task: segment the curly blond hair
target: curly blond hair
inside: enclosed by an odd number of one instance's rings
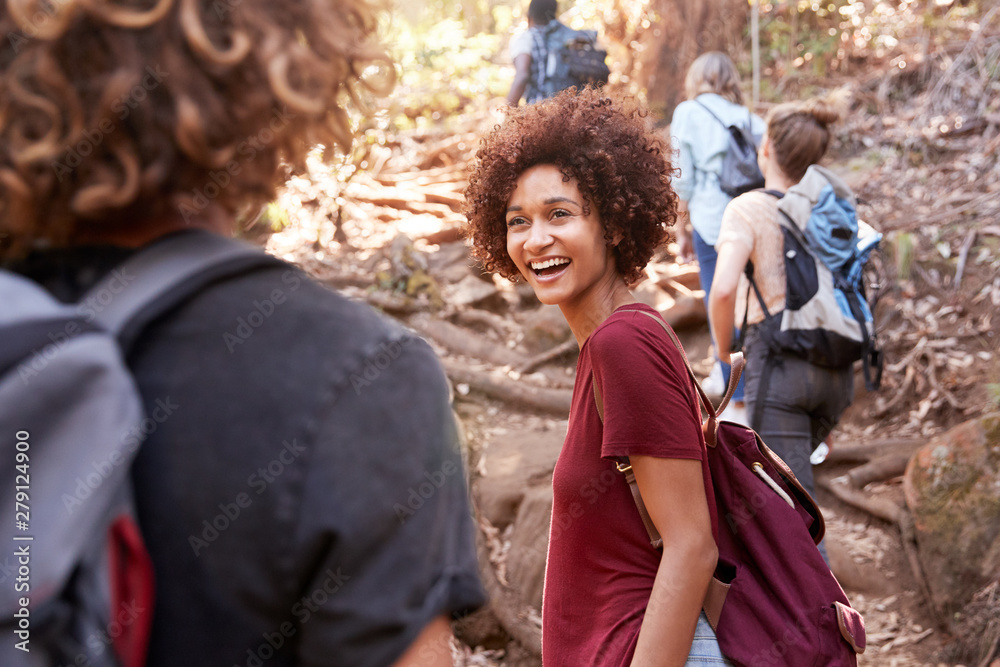
[[[0,52],[0,249],[8,253],[36,239],[63,245],[84,231],[139,226],[152,217],[179,211],[186,219],[215,202],[231,212],[274,197],[280,159],[299,169],[313,144],[349,146],[353,135],[345,107],[349,100],[362,107],[367,95],[387,93],[394,81],[394,67],[375,42],[375,9],[365,0],[64,0],[6,0],[0,7],[0,34],[7,35],[7,48]]]

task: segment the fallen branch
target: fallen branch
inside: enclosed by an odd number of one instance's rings
[[[433,232],[417,237],[430,244],[438,245],[458,241],[462,239],[463,235],[463,229],[461,224],[450,224],[443,227],[438,231]]]
[[[421,313],[410,318],[407,324],[418,332],[457,354],[476,358],[497,366],[518,367],[526,361],[525,357],[479,334],[470,330],[433,317],[425,313]]]
[[[896,453],[879,457],[863,465],[853,468],[847,475],[851,485],[855,488],[862,489],[867,485],[874,482],[883,481],[903,474],[912,456],[912,453]]]
[[[853,486],[846,475],[831,479],[817,478],[816,483],[827,490],[839,500],[855,508],[863,511],[886,522],[898,525],[905,510],[895,502],[882,498],[873,498]]]
[[[381,172],[372,179],[386,185],[392,185],[403,182],[413,182],[418,185],[435,184],[445,182],[456,182],[465,176],[464,166],[458,165],[447,166],[425,169],[416,169],[403,172]]]
[[[872,410],[871,415],[874,418],[879,418],[885,415],[910,396],[910,389],[917,375],[913,365],[907,367],[902,385],[894,397],[885,403],[882,407]]]
[[[514,326],[510,320],[488,311],[476,308],[462,308],[456,310],[452,316],[455,321],[466,326],[484,325],[495,331],[503,337],[510,335],[513,331]]]
[[[905,454],[909,456],[926,443],[926,439],[898,438],[876,440],[862,444],[842,444],[839,440],[829,454],[825,462],[834,464],[854,462],[864,463],[882,457],[898,454]]]
[[[578,345],[575,336],[560,344],[530,359],[516,369],[520,373],[529,373],[548,362],[571,352],[578,350]]]
[[[569,413],[572,396],[572,390],[535,387],[523,381],[512,380],[504,373],[497,371],[480,371],[469,369],[466,364],[461,364],[453,360],[443,359],[442,363],[449,378],[456,384],[466,384],[471,389],[509,404],[565,418]]]
[[[954,408],[958,410],[964,410],[965,406],[950,392],[941,384],[936,375],[936,371],[938,367],[934,358],[926,349],[920,356],[926,358],[928,363],[926,374],[933,388],[937,390],[942,397]]]
[[[854,486],[850,474],[832,479],[817,478],[816,483],[846,504],[866,512],[875,517],[896,525],[900,532],[901,541],[911,571],[930,609],[936,625],[945,630],[947,626],[931,594],[931,590],[917,553],[916,534],[912,514],[904,507],[886,498],[872,498]]]
[[[975,241],[977,233],[975,229],[968,231],[961,247],[957,263],[957,267],[954,281],[953,290],[958,293],[964,273],[969,253]]]
[[[1000,631],[998,631],[995,636],[990,647],[987,650],[983,659],[978,663],[977,667],[990,667],[993,656],[997,654],[997,651],[1000,646]]]

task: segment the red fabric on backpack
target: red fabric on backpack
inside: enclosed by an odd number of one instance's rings
[[[122,667],[141,667],[145,664],[152,624],[154,597],[154,574],[153,565],[137,525],[130,515],[122,515],[113,522],[109,530],[109,560],[111,591],[111,609],[108,635],[112,637],[114,650]]]
[[[721,422],[716,433],[716,446],[708,449],[716,503],[721,518],[718,543],[719,559],[715,577],[728,584],[728,591],[715,627],[723,654],[737,665],[751,666],[856,667],[856,653],[864,650],[864,622],[859,612],[855,611],[815,545],[823,536],[821,523],[804,508],[815,504],[797,484],[787,466],[767,448],[754,431],[735,423]],[[754,471],[756,464],[795,501],[794,509]],[[841,629],[850,629],[850,638]]]

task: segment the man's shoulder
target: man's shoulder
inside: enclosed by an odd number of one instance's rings
[[[160,349],[175,354],[182,347],[197,348],[210,357],[222,356],[217,363],[223,364],[238,376],[245,370],[248,375],[260,374],[262,368],[285,368],[289,373],[346,378],[358,364],[375,355],[386,345],[411,339],[414,335],[401,325],[378,313],[367,304],[355,301],[321,284],[293,265],[278,265],[256,270],[208,287],[150,332],[151,343],[146,352],[155,356]]]

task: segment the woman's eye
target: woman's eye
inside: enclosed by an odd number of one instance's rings
[[[517,217],[510,219],[507,223],[508,228],[512,228],[521,225],[526,224],[526,220],[522,217]]]
[[[564,209],[555,209],[552,213],[552,217],[564,217],[572,215],[570,212]]]

